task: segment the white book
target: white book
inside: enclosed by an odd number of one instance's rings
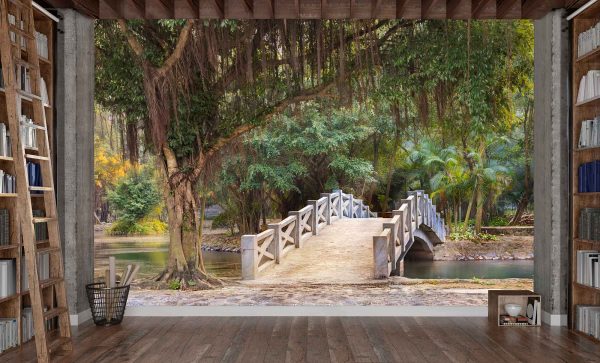
[[[589,121],[590,120],[583,120],[581,124],[580,135],[578,145],[579,148],[587,147],[587,125]]]
[[[586,78],[588,77],[584,75],[581,80],[580,83],[577,98],[577,103],[583,102],[586,98],[585,92],[586,86]]]
[[[8,270],[7,266],[6,261],[0,261],[0,298],[3,298],[8,296],[8,284],[7,280],[8,274]]]

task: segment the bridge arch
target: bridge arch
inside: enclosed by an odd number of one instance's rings
[[[404,260],[429,261],[433,260],[434,256],[434,245],[431,240],[428,234],[419,229],[414,231],[413,242],[409,245],[407,250],[403,257]]]

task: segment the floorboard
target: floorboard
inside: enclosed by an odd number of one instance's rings
[[[156,318],[126,317],[121,325],[108,327],[97,327],[91,324],[74,330],[73,351],[56,353],[52,361],[64,363],[79,362],[255,362],[501,362],[600,362],[600,344],[562,328],[545,326],[540,328],[491,326],[485,318],[368,317],[214,317]],[[35,344],[29,343],[22,348],[0,356],[0,362],[35,362]]]

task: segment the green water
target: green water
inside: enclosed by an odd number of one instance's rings
[[[473,278],[486,279],[527,278],[533,278],[533,260],[507,260],[503,261],[405,261],[404,266],[404,276],[411,278],[434,279],[469,279]]]
[[[115,256],[118,271],[122,270],[129,264],[140,264],[140,271],[138,277],[149,278],[155,276],[164,269],[168,255],[168,246],[167,242],[129,242],[95,243],[95,261],[96,277],[102,276],[102,271],[108,267],[108,256]],[[237,277],[241,276],[241,255],[237,253],[208,251],[203,251],[203,259],[208,272],[220,277]]]

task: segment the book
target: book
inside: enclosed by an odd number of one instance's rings
[[[15,272],[16,265],[14,259],[0,259],[0,298],[7,297],[16,294],[16,270]]]
[[[576,329],[597,339],[600,339],[600,306],[590,305],[577,305],[575,309],[576,311]]]

